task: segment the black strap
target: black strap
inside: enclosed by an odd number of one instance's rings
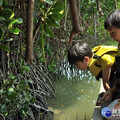
[[[115,58],[116,64],[116,73],[117,77],[119,77],[120,79],[120,56],[116,56]]]
[[[102,57],[95,54],[93,57],[94,59],[98,59]]]

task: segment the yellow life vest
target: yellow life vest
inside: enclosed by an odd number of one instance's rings
[[[113,46],[109,46],[99,45],[101,46],[97,46],[92,49],[93,54],[93,58],[92,58],[88,68],[92,74],[96,77],[97,77],[99,73],[100,73],[102,69],[100,64],[98,64],[98,62],[102,56],[106,54],[110,54],[114,52],[115,53],[114,57],[117,55],[117,47]],[[114,63],[115,59],[114,58],[113,63]]]

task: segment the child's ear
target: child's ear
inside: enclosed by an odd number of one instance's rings
[[[89,61],[89,57],[85,56],[84,59],[88,62]]]

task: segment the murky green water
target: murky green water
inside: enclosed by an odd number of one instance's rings
[[[100,82],[96,81],[94,77],[90,75],[90,73],[86,71],[86,72],[76,75],[72,78],[65,76],[58,80],[58,79],[53,83],[56,91],[56,95],[55,98],[49,99],[48,102],[49,108],[54,111],[54,120],[91,120],[94,108],[97,98],[100,86]]]

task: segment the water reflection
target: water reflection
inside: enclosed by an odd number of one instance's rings
[[[86,117],[86,120],[90,120],[92,117],[93,112],[99,90],[100,84],[100,82],[96,81],[94,77],[87,71],[84,72],[79,70],[79,71],[74,69],[72,76],[73,77],[69,77],[71,76],[70,70],[68,73],[70,74],[65,75],[65,73],[63,70],[63,77],[61,77],[61,79],[55,81],[53,84],[55,88],[56,92],[56,94],[55,98],[51,99],[48,100],[49,104],[48,104],[51,110],[52,109],[54,112],[54,120],[85,120]]]

